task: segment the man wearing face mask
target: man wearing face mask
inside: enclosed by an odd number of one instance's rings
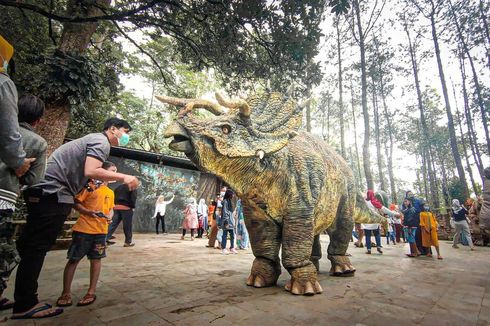
[[[2,126],[0,129],[0,158],[9,168],[13,169],[19,178],[28,171],[31,164],[35,159],[31,158],[26,158],[26,154],[23,149],[18,120],[18,107],[17,109],[18,96],[16,88],[13,82],[7,73],[9,62],[14,54],[14,49],[0,34],[0,122]]]
[[[130,125],[124,120],[116,118],[106,120],[102,133],[93,133],[64,144],[54,151],[48,160],[44,179],[39,183],[27,189],[24,193],[28,213],[26,226],[18,241],[17,246],[21,259],[17,272],[14,297],[15,301],[12,319],[21,319],[51,317],[60,314],[63,310],[59,308],[55,309],[47,303],[39,303],[37,296],[38,280],[46,254],[55,242],[56,238],[62,227],[74,204],[74,198],[84,187],[90,179],[106,181],[118,181],[123,183],[131,190],[137,189],[139,183],[136,177],[104,169],[102,165],[109,157],[111,146],[126,145],[129,140]]]

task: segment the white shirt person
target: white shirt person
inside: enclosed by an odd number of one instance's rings
[[[166,233],[165,226],[165,220],[166,206],[174,200],[175,196],[173,193],[171,200],[165,201],[164,195],[160,195],[157,200],[155,206],[155,212],[152,218],[156,218],[156,234],[159,234],[158,229],[159,223],[161,220],[162,224],[162,234]]]

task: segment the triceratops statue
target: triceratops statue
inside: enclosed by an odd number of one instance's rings
[[[285,288],[292,293],[310,295],[323,292],[317,278],[317,272],[321,256],[320,235],[326,229],[329,235],[328,258],[331,262],[330,274],[336,276],[352,276],[355,271],[346,253],[355,221],[359,223],[385,223],[384,218],[370,210],[356,188],[353,174],[344,160],[322,140],[309,133],[298,131],[302,121],[302,108],[290,96],[273,92],[250,96],[246,100],[228,101],[216,93],[217,103],[200,99],[184,99],[156,96],[162,102],[183,107],[175,121],[165,130],[164,137],[173,137],[169,147],[174,150],[183,152],[201,170],[215,174],[231,186],[242,200],[246,225],[250,235],[251,245],[255,259],[246,285],[257,287],[275,286],[281,271],[279,251],[282,255],[282,264],[292,276]],[[208,118],[198,118],[191,113],[195,108],[204,108],[216,115]]]

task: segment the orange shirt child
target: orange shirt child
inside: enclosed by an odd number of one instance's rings
[[[113,215],[112,210],[114,206],[114,192],[110,188],[103,184],[97,187],[92,183],[88,184],[92,190],[91,192],[86,188],[75,197],[76,202],[80,203],[88,210],[95,212],[102,212],[105,216],[110,217]],[[75,231],[88,234],[108,234],[109,219],[102,217],[97,217],[93,215],[85,214],[81,213],[77,221],[72,230]]]

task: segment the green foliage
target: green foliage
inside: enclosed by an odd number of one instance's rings
[[[464,193],[464,188],[459,178],[455,177],[449,181],[448,186],[448,192],[451,199],[457,199],[461,202],[459,203],[463,203],[465,202],[467,198],[465,198]]]

